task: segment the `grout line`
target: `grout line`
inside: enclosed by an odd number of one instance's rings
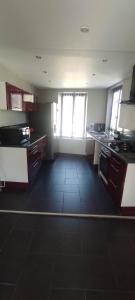
[[[51,216],[68,217],[85,218],[96,218],[103,219],[101,218],[110,219],[120,219],[135,220],[135,216],[129,216],[113,215],[107,215],[101,214],[103,215],[95,214],[88,214],[64,213],[45,212],[35,211],[29,211],[5,210],[0,210],[0,213],[4,213],[17,214],[36,215],[45,216]]]

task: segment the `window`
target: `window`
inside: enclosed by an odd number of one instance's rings
[[[86,111],[87,97],[87,93],[60,93],[58,99],[58,103],[55,107],[55,114],[54,112],[55,118],[55,122],[54,126],[55,130],[55,135],[58,136],[73,138],[82,138],[85,136],[86,130]]]
[[[120,87],[114,90],[113,91],[113,96],[112,111],[110,126],[111,129],[116,130],[120,130],[120,128],[118,126],[119,122],[120,110],[120,104],[122,93],[122,87]]]

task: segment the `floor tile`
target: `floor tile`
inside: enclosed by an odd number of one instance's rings
[[[9,285],[1,285],[0,283],[0,299],[3,300],[9,300],[13,299],[13,297],[15,290],[15,286]]]
[[[60,290],[62,289],[55,289],[51,291],[50,300],[85,300],[84,291],[78,290],[64,289]]]
[[[66,213],[99,214],[119,214],[119,212],[109,196],[107,191],[104,185],[101,181],[97,174],[89,163],[86,158],[80,157],[69,157],[69,155],[62,156],[62,155],[55,159],[53,163],[48,162],[44,163],[33,185],[29,186],[26,192],[18,191],[3,191],[1,194],[0,209],[17,210],[22,210],[50,212],[62,212]],[[63,203],[63,193],[79,193],[80,197],[80,204],[74,203],[71,208],[70,200]]]
[[[111,290],[112,291],[88,291],[86,294],[86,300],[115,300],[113,299],[118,300],[131,300],[135,299],[135,293],[133,292],[125,292],[127,293],[123,292],[115,292]]]

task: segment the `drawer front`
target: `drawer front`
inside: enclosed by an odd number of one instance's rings
[[[41,166],[41,160],[38,160],[38,159],[32,163],[33,164],[29,165],[28,170],[28,176],[29,182],[32,182],[35,178]]]
[[[109,181],[108,188],[111,196],[115,203],[117,203],[118,206],[120,206],[122,198],[124,184],[126,172],[127,165],[121,160],[113,155],[112,155],[110,160],[109,167]]]

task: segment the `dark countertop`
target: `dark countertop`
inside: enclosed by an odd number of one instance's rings
[[[128,164],[135,163],[135,153],[133,152],[126,152],[122,151],[118,152],[111,147],[110,144],[110,143],[115,140],[114,139],[112,136],[110,137],[104,135],[99,133],[100,134],[96,133],[97,134],[93,133],[92,133],[88,132],[92,138],[98,142],[103,146],[104,146],[109,149],[109,150],[120,158],[125,162]]]
[[[21,148],[28,148],[32,146],[38,141],[43,138],[47,136],[46,134],[40,133],[31,133],[29,141],[26,142],[20,145],[4,145],[0,144],[0,147],[6,147]]]

